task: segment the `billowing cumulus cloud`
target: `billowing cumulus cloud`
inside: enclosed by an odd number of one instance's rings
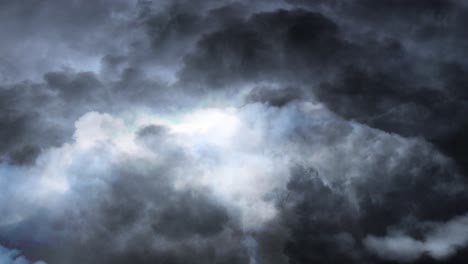
[[[89,1],[79,0],[67,2],[48,0],[34,2],[0,1],[0,33],[2,37],[0,71],[0,263],[70,264],[79,263],[234,263],[263,264],[342,263],[463,263],[468,256],[468,209],[466,116],[468,107],[465,21],[468,5],[459,0],[308,1],[296,0],[262,1]]]

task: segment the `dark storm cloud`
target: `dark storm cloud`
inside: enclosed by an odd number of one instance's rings
[[[48,85],[53,89],[58,90],[59,94],[68,102],[75,100],[73,99],[82,100],[90,100],[86,97],[92,96],[95,91],[100,89],[102,86],[100,82],[95,75],[91,72],[81,72],[77,74],[68,74],[65,72],[50,72],[45,75],[45,79]]]
[[[2,139],[0,146],[0,159],[25,164],[33,163],[37,154],[44,148],[61,145],[72,133],[74,120],[90,109],[110,108],[105,99],[108,95],[102,84],[93,72],[77,72],[59,71],[49,72],[44,75],[45,82],[34,82],[26,81],[11,85],[6,85],[0,88],[0,121],[2,128],[0,132]]]
[[[0,245],[0,263],[31,262],[6,248],[20,248],[29,259],[42,259],[48,263],[313,263],[463,262],[467,249],[466,142],[468,104],[466,51],[468,6],[462,1],[423,0],[343,1],[206,1],[36,1],[32,3],[0,0],[0,33],[2,37],[0,67],[0,175],[5,201],[0,206]],[[145,123],[136,130],[117,117],[146,112],[163,114],[186,111],[201,106],[214,107],[225,102],[237,108],[241,131],[232,136],[237,145],[231,148],[217,142],[225,136],[214,133],[207,138],[178,138],[170,125]],[[202,119],[195,119],[188,127],[201,125],[211,117],[205,112]],[[135,138],[136,152],[126,137],[112,138],[126,132]],[[214,178],[207,187],[193,182]],[[229,134],[229,126],[215,128],[220,133]],[[228,189],[219,177],[230,177]],[[218,124],[233,116],[222,114]],[[183,145],[192,140],[196,142],[190,149]],[[182,122],[175,116],[170,122]]]
[[[277,89],[266,87],[255,87],[249,94],[246,99],[249,102],[259,102],[267,104],[278,107],[281,107],[293,101],[301,98],[301,91],[296,88],[289,87]]]
[[[90,1],[74,1],[67,3],[60,1],[36,1],[31,3],[12,1],[2,1],[0,10],[2,18],[0,29],[1,34],[8,37],[2,41],[1,49],[5,51],[2,60],[2,66],[1,78],[8,82],[20,80],[24,78],[40,78],[45,71],[71,65],[75,67],[87,70],[92,66],[97,56],[104,52],[119,48],[120,40],[116,35],[117,29],[121,26],[128,8],[132,6],[132,1],[100,1],[95,3]]]
[[[315,74],[325,73],[326,67],[339,58],[347,47],[339,37],[338,29],[335,23],[321,14],[304,10],[280,10],[273,12],[256,14],[246,20],[208,35],[200,40],[194,53],[187,56],[185,65],[180,74],[182,82],[195,86],[205,86],[220,89],[233,83],[241,83],[266,80],[283,82],[294,81],[299,76],[303,81],[312,79]]]
[[[433,142],[443,151],[457,160],[459,165],[466,170],[466,154],[458,147],[466,141],[466,137],[462,135],[466,127],[465,115],[467,102],[465,94],[466,87],[463,73],[466,69],[466,34],[463,28],[466,23],[466,4],[462,1],[396,1],[352,1],[345,3],[334,1],[311,4],[315,8],[319,7],[328,11],[348,33],[348,37],[365,48],[361,59],[343,63],[345,67],[337,67],[339,71],[338,77],[319,85],[316,95],[332,109],[345,116],[384,130],[410,136],[422,136]],[[306,7],[311,3],[303,2]]]
[[[292,168],[292,175],[288,185],[288,191],[284,199],[280,200],[279,205],[282,210],[282,219],[291,232],[285,244],[285,253],[292,263],[308,263],[312,262],[327,263],[375,263],[379,261],[373,255],[368,253],[362,242],[368,243],[367,236],[371,234],[383,237],[391,227],[403,232],[416,241],[422,236],[426,236],[427,226],[423,221],[450,221],[453,216],[463,215],[467,211],[466,204],[467,198],[463,179],[446,164],[439,164],[437,160],[423,145],[416,144],[405,150],[405,160],[398,162],[398,168],[391,169],[388,159],[398,159],[398,154],[392,150],[395,140],[375,139],[380,141],[378,151],[372,154],[368,152],[361,157],[359,153],[354,153],[356,164],[366,164],[365,160],[372,156],[372,165],[362,170],[358,179],[337,180],[333,181],[327,171],[320,172],[314,168],[300,166]],[[336,140],[340,141],[341,137],[327,143],[331,146],[338,147]],[[453,253],[443,252],[440,258],[445,259]],[[457,241],[455,247],[464,247],[467,243]],[[335,171],[340,172],[340,164],[334,162]],[[424,254],[415,250],[415,260]],[[344,167],[344,174],[351,173]],[[395,250],[392,254],[397,254],[400,250]],[[460,229],[464,230],[465,226],[461,225]],[[377,251],[381,250],[379,244]]]
[[[102,203],[92,211],[84,210],[82,217],[92,226],[85,226],[83,232],[90,234],[84,240],[84,249],[89,263],[113,262],[124,263],[135,261],[147,261],[151,262],[165,259],[171,263],[180,263],[187,262],[192,257],[196,256],[207,261],[216,257],[215,242],[209,242],[222,232],[228,220],[225,210],[213,201],[196,191],[178,192],[173,190],[169,183],[165,184],[163,177],[169,174],[161,168],[153,173],[162,175],[137,175],[133,174],[123,175],[111,184],[110,192]],[[197,239],[209,241],[199,245],[195,244]],[[69,249],[71,251],[75,250],[73,243]],[[55,253],[51,251],[51,258],[54,258]],[[72,243],[75,238],[79,241],[72,233]],[[178,251],[183,247],[185,253]],[[153,247],[159,243],[162,247]],[[219,256],[216,258],[223,258],[227,256]],[[87,247],[88,242],[93,246]],[[66,254],[63,258],[70,258]]]
[[[56,128],[48,127],[46,123],[41,121],[41,116],[39,108],[51,100],[51,96],[47,90],[39,85],[32,85],[28,83],[21,83],[11,86],[1,87],[0,94],[0,123],[2,128],[0,131],[1,138],[0,149],[0,159],[5,160],[11,159],[13,162],[24,163],[30,163],[40,151],[41,147],[60,142],[56,140],[60,136]],[[48,134],[49,136],[43,140],[39,139],[41,134]]]
[[[200,40],[194,53],[187,56],[180,77],[184,85],[218,89],[239,83],[268,81],[298,86],[309,91],[301,94],[310,94],[341,115],[387,131],[409,136],[422,136],[438,145],[443,151],[457,159],[463,168],[466,163],[466,155],[457,147],[467,141],[462,135],[466,127],[466,84],[464,79],[466,75],[464,19],[467,8],[459,1],[415,1],[408,4],[402,1],[352,1],[345,3],[330,1],[310,5],[314,8],[327,9],[328,17],[316,11],[296,10],[286,10],[256,14],[234,25],[207,35]],[[287,97],[302,96],[294,90],[283,90]]]

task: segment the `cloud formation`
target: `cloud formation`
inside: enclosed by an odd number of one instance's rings
[[[49,263],[256,263],[462,263],[468,255],[468,203],[466,135],[468,103],[465,23],[468,5],[458,0],[309,1],[295,0],[273,1],[104,1],[40,1],[33,3],[0,0],[1,33],[0,86],[0,245],[0,263],[33,263],[27,259],[39,259]]]
[[[458,249],[464,247],[468,242],[467,235],[468,229],[466,216],[461,216],[442,224],[427,224],[431,229],[425,236],[423,241],[418,240],[403,234],[396,234],[385,237],[380,237],[368,236],[364,242],[369,249],[382,257],[407,262],[413,261],[422,255],[427,254],[436,259],[445,259],[455,254]]]
[[[5,264],[45,264],[44,262],[40,261],[32,262],[23,256],[22,256],[18,250],[13,250],[0,246],[0,263]]]

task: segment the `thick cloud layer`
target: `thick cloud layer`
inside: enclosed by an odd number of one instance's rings
[[[459,0],[308,1],[296,0],[274,1],[184,1],[38,1],[33,3],[0,0],[1,33],[0,91],[0,263],[70,263],[247,263],[251,264],[354,263],[463,263],[468,256],[468,203],[466,134],[468,105],[465,29],[468,5]]]

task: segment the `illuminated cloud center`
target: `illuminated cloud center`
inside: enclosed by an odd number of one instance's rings
[[[103,182],[112,181],[112,167],[124,160],[129,160],[143,167],[147,164],[154,167],[165,166],[165,159],[174,149],[180,151],[190,162],[182,167],[173,169],[177,174],[167,176],[177,190],[207,188],[214,197],[228,208],[244,229],[248,230],[257,228],[277,214],[271,195],[285,186],[288,179],[288,160],[266,153],[264,143],[257,139],[263,132],[261,127],[253,127],[245,122],[239,109],[227,108],[225,109],[202,109],[187,113],[170,116],[159,116],[142,113],[133,114],[132,118],[114,116],[102,113],[90,112],[82,116],[75,124],[74,141],[44,152],[39,158],[35,166],[22,173],[30,175],[40,175],[34,183],[39,191],[27,198],[31,204],[53,207],[66,197],[86,186],[85,191],[98,191]],[[155,146],[141,141],[139,134],[142,129],[153,126],[164,127],[167,132],[156,139],[161,142]]]
[[[234,135],[237,133],[241,125],[239,118],[236,114],[237,109],[231,108],[226,109],[207,109],[199,110],[180,116],[176,122],[172,124],[166,124],[174,134],[178,134],[187,140],[189,144],[212,144],[220,147],[230,145]]]
[[[233,108],[219,109],[211,108],[213,109],[204,109],[195,111],[181,116],[180,121],[175,124],[170,125],[174,132],[180,133],[197,134],[210,134],[214,136],[231,136],[238,127],[240,121],[236,115],[237,110]]]
[[[258,135],[264,132],[245,123],[239,109],[231,108],[218,109],[214,108],[195,110],[195,111],[177,116],[170,122],[162,120],[162,124],[169,128],[169,132],[196,160],[197,167],[202,171],[201,175],[185,177],[175,183],[179,185],[203,185],[209,187],[217,197],[221,201],[240,210],[239,214],[244,228],[248,229],[258,227],[265,221],[272,219],[276,213],[273,202],[265,198],[275,190],[284,186],[288,178],[287,166],[286,162],[262,152],[263,142],[258,142]]]

